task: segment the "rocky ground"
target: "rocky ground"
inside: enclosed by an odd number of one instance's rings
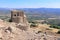
[[[60,38],[53,35],[49,35],[45,33],[40,32],[36,32],[30,28],[27,30],[22,30],[25,29],[24,27],[26,26],[23,24],[21,26],[21,22],[19,25],[15,23],[11,23],[4,21],[0,19],[0,40],[60,40]]]

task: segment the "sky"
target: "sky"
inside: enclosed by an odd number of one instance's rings
[[[60,8],[60,0],[0,0],[0,8]]]

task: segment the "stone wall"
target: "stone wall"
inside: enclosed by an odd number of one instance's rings
[[[12,22],[21,23],[25,22],[23,21],[24,19],[24,12],[22,11],[13,10],[12,12],[11,10],[11,18]]]
[[[20,26],[17,26],[19,28],[24,30],[29,28],[29,24],[27,20],[26,16],[23,11],[13,10],[13,11],[11,11],[11,20],[12,20],[12,22],[15,22],[15,23],[19,24]],[[23,25],[20,25],[23,24]],[[21,26],[21,27],[20,27]]]

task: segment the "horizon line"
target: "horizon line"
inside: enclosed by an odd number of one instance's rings
[[[19,8],[6,8],[9,9],[21,9]],[[42,8],[48,8],[46,7],[39,7]],[[4,8],[5,7],[0,7],[0,8]],[[23,9],[25,8],[20,8]]]

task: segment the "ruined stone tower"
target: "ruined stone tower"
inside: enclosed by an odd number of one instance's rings
[[[11,11],[11,18],[12,22],[19,23],[25,23],[26,24],[27,23],[26,16],[23,11],[22,11],[15,10]]]
[[[16,26],[24,30],[27,29],[28,29],[29,25],[28,24],[28,20],[27,22],[26,16],[23,11],[22,11],[15,10],[11,11],[11,18],[12,22],[14,22],[18,24],[20,26]]]

